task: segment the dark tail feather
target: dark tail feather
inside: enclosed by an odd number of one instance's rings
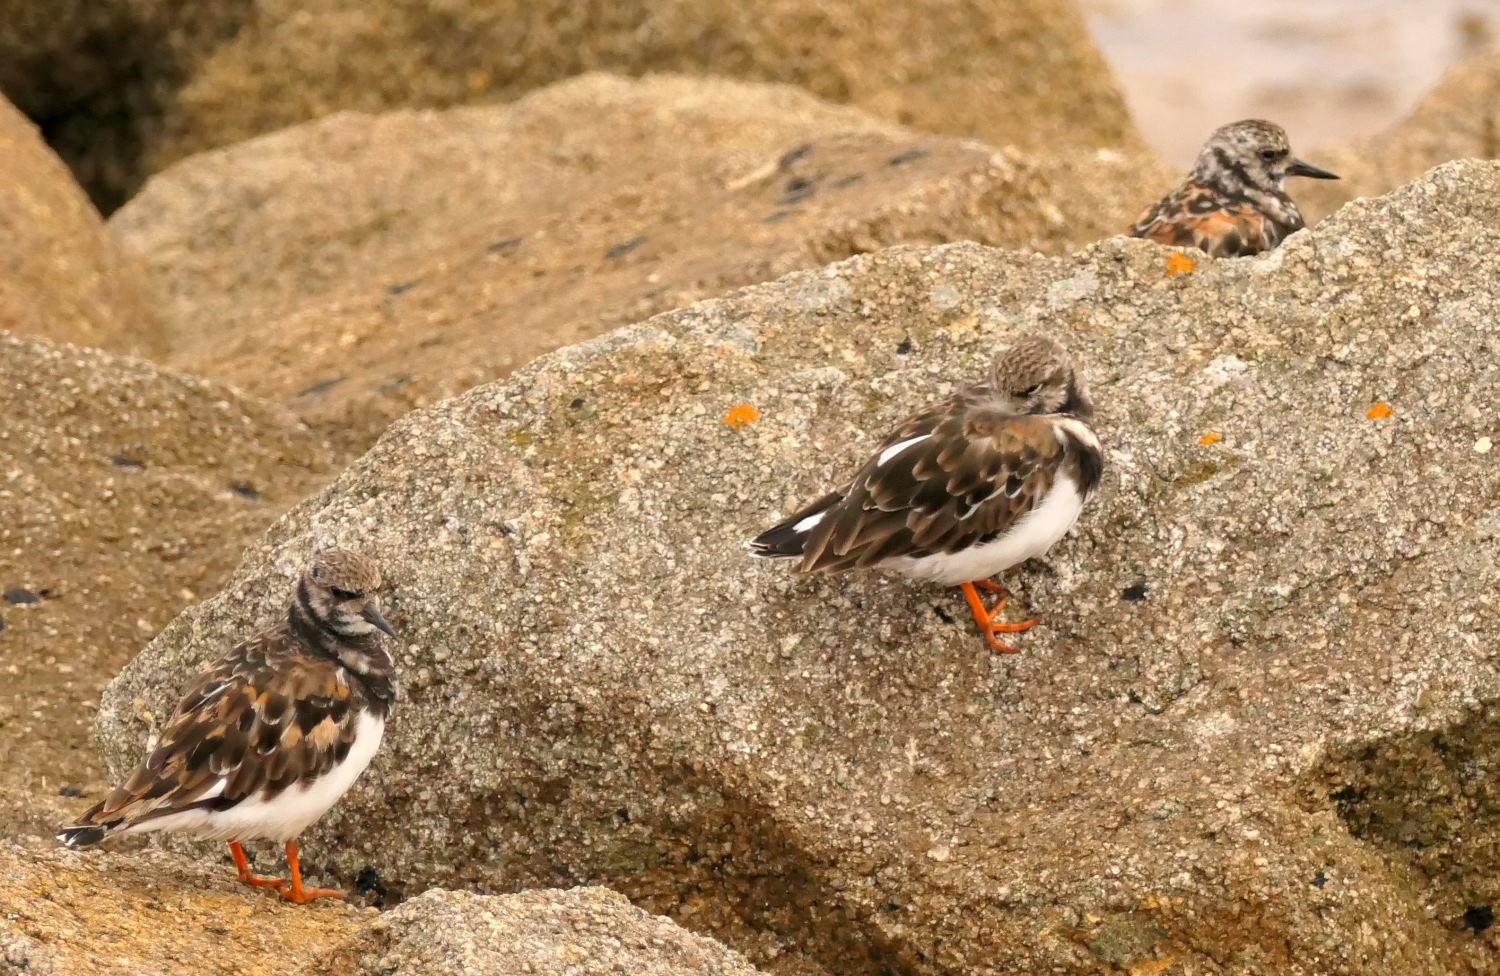
[[[807,506],[778,524],[766,530],[749,542],[748,546],[754,556],[766,558],[799,558],[803,556],[806,543],[823,518],[828,517],[828,510],[843,497],[836,492],[829,494]]]
[[[90,846],[100,842],[107,836],[108,828],[95,825],[76,825],[64,828],[56,835],[58,840],[71,848],[76,848]]]

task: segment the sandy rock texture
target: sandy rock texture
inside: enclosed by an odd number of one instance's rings
[[[97,213],[64,164],[51,151],[34,125],[0,96],[0,268],[0,329],[140,354],[161,352],[163,339],[153,306],[146,298],[137,268],[124,258]]]
[[[1492,968],[1496,934],[1483,923],[1500,895],[1500,802],[1492,783],[1500,624],[1496,533],[1500,296],[1486,286],[1500,271],[1500,164],[1449,163],[1387,197],[1357,203],[1257,260],[1186,260],[1149,243],[1114,238],[1064,258],[965,246],[890,249],[710,300],[540,359],[509,378],[402,419],[328,490],[278,523],[221,594],[182,615],[107,690],[97,735],[113,769],[125,769],[191,669],[277,612],[313,542],[331,537],[373,551],[387,567],[405,694],[373,770],[309,837],[346,883],[365,864],[404,889],[604,884],[779,973],[1454,973]],[[859,460],[887,426],[933,397],[979,377],[1010,337],[1035,328],[1065,339],[1088,366],[1110,459],[1104,489],[1077,529],[1040,565],[1010,575],[1021,606],[1044,618],[1013,658],[988,653],[954,592],[874,576],[808,580],[746,558],[743,540]]]
[[[107,680],[187,604],[210,594],[240,558],[242,544],[331,475],[324,443],[284,410],[225,387],[103,352],[0,333],[0,576],[0,728],[7,748],[0,769],[0,820],[7,832],[50,834],[60,819],[79,810],[78,794],[103,786],[98,760],[86,737],[98,696]]]
[[[177,365],[286,403],[311,422],[341,431],[360,449],[401,413],[506,374],[540,353],[740,285],[898,242],[933,243],[965,239],[1058,251],[1115,232],[1171,180],[1148,154],[1084,152],[1033,157],[912,131],[784,86],[670,76],[634,80],[598,74],[563,82],[511,105],[378,115],[342,114],[185,161],[157,177],[112,220],[112,227],[164,297]]]
[[[310,906],[291,906],[270,893],[237,884],[226,850],[216,863],[200,863],[159,850],[125,854],[96,850],[80,853],[57,848],[31,850],[0,841],[0,973],[33,976],[136,976],[147,972],[164,976],[270,976],[285,972],[325,973],[320,964],[348,942],[366,938],[375,913],[329,900]]]
[[[756,970],[727,948],[633,907],[621,894],[597,888],[491,896],[432,890],[383,915],[333,900],[299,907],[236,883],[227,855],[210,865],[158,850],[125,855],[107,851],[30,850],[0,841],[0,973],[33,976],[257,976],[293,972],[317,976],[426,976],[447,972],[466,976],[638,974],[645,976],[754,976]]]
[[[1474,55],[1449,70],[1442,80],[1406,117],[1378,135],[1320,149],[1315,156],[1307,157],[1342,175],[1341,181],[1300,181],[1315,184],[1296,194],[1310,220],[1318,219],[1355,197],[1384,193],[1445,161],[1467,158],[1486,159],[1500,158],[1500,46]]]
[[[191,4],[146,0],[14,0],[0,29],[0,86],[35,117],[46,119],[60,149],[102,205],[110,209],[126,200],[150,174],[191,153],[230,144],[336,111],[448,106],[515,98],[559,80],[596,69],[631,74],[666,71],[791,83],[834,102],[858,105],[887,120],[915,124],[932,131],[1040,148],[1140,145],[1117,87],[1073,4],[1056,0],[924,0],[878,3],[789,0],[743,5],[693,0],[569,3],[510,0],[214,0]]]
[[[612,976],[624,973],[646,976],[753,976],[757,971],[733,951],[709,939],[689,933],[671,921],[635,908],[624,896],[602,887],[567,890],[539,890],[499,897],[433,889],[389,912],[372,925],[373,937],[354,946],[347,960],[330,961],[329,972],[377,976],[396,974],[459,973],[492,976],[506,974],[567,974],[571,976]]]

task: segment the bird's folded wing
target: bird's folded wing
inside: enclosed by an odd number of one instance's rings
[[[348,676],[336,662],[296,654],[284,631],[265,634],[240,646],[196,683],[168,722],[158,745],[132,775],[78,822],[109,827],[124,826],[191,809],[225,810],[248,797],[270,798],[298,782],[316,778],[332,769],[350,750],[358,711]]]
[[[1019,416],[1000,410],[987,398],[965,393],[906,421],[854,478],[841,501],[817,527],[807,544],[803,569],[836,569],[871,565],[889,558],[955,552],[1001,535],[1041,502],[1050,490],[1067,449],[1046,418]]]

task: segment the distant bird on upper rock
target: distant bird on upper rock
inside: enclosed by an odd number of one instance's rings
[[[1195,247],[1215,257],[1249,256],[1278,246],[1286,237],[1305,226],[1301,213],[1283,187],[1289,175],[1338,180],[1338,176],[1293,157],[1286,133],[1279,125],[1261,120],[1245,120],[1226,125],[1215,131],[1201,151],[1186,182],[1143,214],[1129,232],[1130,236],[1148,239],[1167,245]]]
[[[110,836],[160,831],[186,832],[227,841],[242,883],[274,889],[296,904],[343,895],[338,890],[304,887],[296,836],[322,816],[352,785],[376,754],[395,695],[394,666],[380,633],[396,636],[381,614],[376,594],[382,583],[378,566],[367,557],[346,549],[331,549],[317,555],[300,581],[285,621],[240,644],[202,675],[176,708],[155,748],[127,780],[57,836],[70,847],[91,846]],[[291,881],[253,876],[240,841],[266,838],[285,843]]]
[[[988,382],[947,398],[909,418],[893,431],[850,480],[754,538],[749,548],[760,557],[797,559],[802,573],[882,566],[913,578],[961,586],[977,625],[994,651],[1016,653],[997,635],[1028,631],[1037,621],[1005,623],[998,619],[1009,593],[990,577],[1045,552],[1070,530],[1102,476],[1103,456],[1099,441],[1087,424],[1093,413],[1082,376],[1065,347],[1050,338],[1032,334],[1017,341],[997,358]],[[995,606],[985,606],[979,590],[1000,594]]]

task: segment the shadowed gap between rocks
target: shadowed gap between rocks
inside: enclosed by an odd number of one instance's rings
[[[67,52],[42,51],[28,64],[16,69],[38,77],[34,89],[67,93],[52,104],[30,104],[18,97],[18,106],[37,124],[45,140],[66,163],[97,209],[107,216],[124,204],[148,178],[146,155],[162,124],[175,93],[190,75],[194,60],[218,41],[230,38],[254,12],[255,0],[216,0],[213,11],[196,16],[175,14],[176,19],[189,21],[174,29],[167,11],[146,12],[118,3],[109,21],[90,27]]]
[[[1441,921],[1453,927],[1484,931],[1493,921],[1493,913],[1500,904],[1500,701],[1485,700],[1445,727],[1352,745],[1327,758],[1312,776],[1307,801],[1311,807],[1332,807],[1354,837],[1379,849],[1384,857],[1408,867],[1419,882],[1427,881]]]

